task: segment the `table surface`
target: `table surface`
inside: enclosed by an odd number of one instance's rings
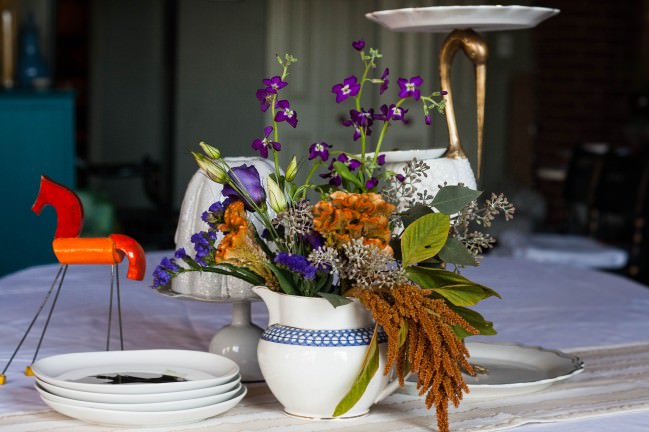
[[[463,275],[497,290],[503,296],[502,300],[490,298],[479,305],[478,310],[495,323],[499,335],[481,339],[492,342],[510,342],[573,351],[581,347],[598,347],[649,342],[649,288],[619,276],[588,270],[552,265],[543,265],[514,258],[487,256],[479,268],[466,269]],[[196,350],[206,350],[212,336],[219,327],[229,323],[231,305],[181,300],[163,296],[150,289],[150,276],[142,283],[121,278],[122,302],[126,349],[170,348]],[[71,266],[41,351],[39,358],[62,353],[103,350],[105,342],[110,274],[110,266]],[[57,265],[31,267],[0,279],[0,362],[3,367],[50,286],[57,270]],[[7,383],[0,387],[0,430],[23,430],[18,427],[2,425],[12,414],[46,410],[33,387],[32,379],[23,375],[22,370],[31,360],[39,331],[39,326],[27,341],[7,373]],[[623,430],[627,432],[646,431],[649,424],[649,409],[641,410],[567,421],[519,426],[514,430],[529,432],[554,431],[566,432]],[[252,304],[253,321],[263,327],[266,322],[267,312],[262,302]],[[163,254],[158,252],[148,254],[149,275]],[[55,421],[70,422],[65,416],[54,414]]]

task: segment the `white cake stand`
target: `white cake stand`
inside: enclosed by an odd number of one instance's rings
[[[393,31],[410,32],[449,33],[440,50],[440,77],[442,89],[448,91],[446,97],[446,118],[449,131],[449,143],[445,157],[451,159],[467,159],[460,141],[454,111],[451,92],[450,77],[452,61],[460,48],[475,65],[476,81],[477,139],[477,178],[480,177],[483,141],[486,70],[488,51],[486,41],[477,32],[523,29],[534,27],[543,21],[559,13],[558,9],[522,6],[435,6],[431,7],[411,8],[377,11],[366,14],[367,18],[380,24]]]
[[[209,347],[209,352],[225,356],[238,364],[243,382],[258,382],[264,380],[257,361],[257,345],[263,330],[251,322],[251,302],[260,300],[255,295],[245,298],[217,298],[203,297],[175,292],[169,286],[156,289],[158,293],[178,299],[216,303],[232,303],[231,323],[218,330],[212,338]]]

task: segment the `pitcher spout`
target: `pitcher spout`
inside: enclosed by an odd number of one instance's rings
[[[266,287],[261,286],[257,286],[252,288],[253,292],[258,295],[262,299],[266,306],[268,310],[268,326],[279,323],[280,319],[280,296],[275,292]]]

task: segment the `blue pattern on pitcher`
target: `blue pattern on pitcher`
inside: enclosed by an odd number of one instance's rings
[[[305,329],[274,324],[267,328],[262,335],[260,339],[281,344],[304,346],[332,347],[349,346],[368,346],[374,331],[373,327],[353,329],[329,330]],[[383,343],[387,341],[387,336],[383,330],[379,328],[378,335],[378,343]]]

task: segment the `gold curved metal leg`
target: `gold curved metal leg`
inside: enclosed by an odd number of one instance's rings
[[[485,95],[486,91],[486,63],[488,56],[488,49],[485,40],[477,33],[469,28],[462,30],[455,30],[448,35],[440,50],[440,77],[442,90],[447,91],[446,100],[446,116],[449,133],[449,143],[446,157],[456,159],[466,159],[466,155],[460,141],[453,105],[450,74],[453,60],[458,50],[462,49],[466,56],[471,60],[475,67],[476,81],[477,140],[477,172],[477,177],[480,178],[483,140]]]

